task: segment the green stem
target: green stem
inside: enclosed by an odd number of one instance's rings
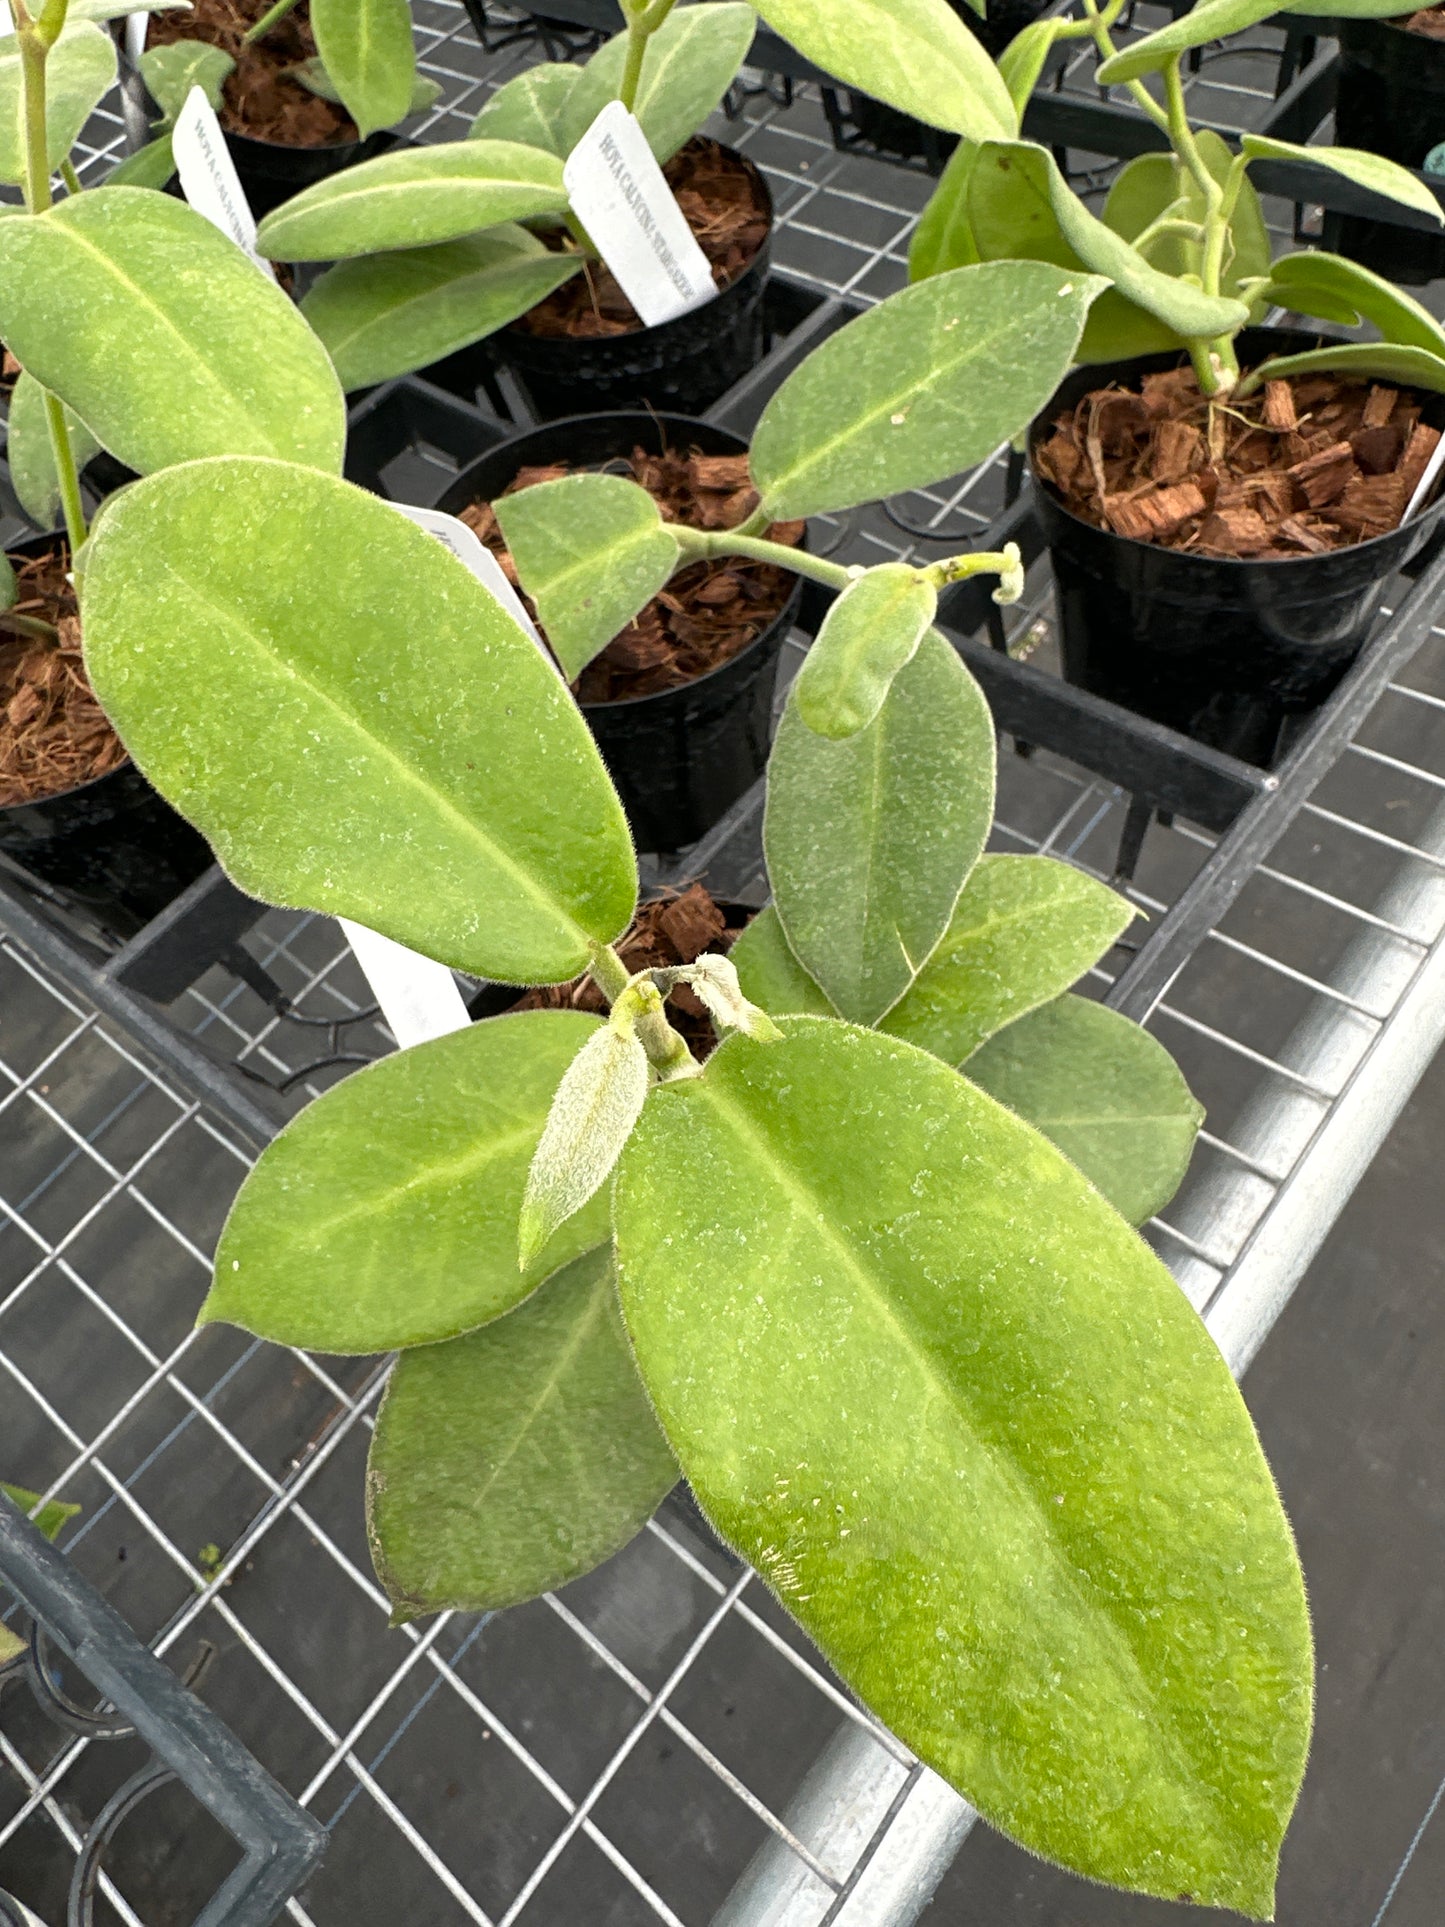
[[[851,568],[785,545],[745,535],[739,529],[710,533],[674,526],[671,531],[679,541],[684,562],[741,556],[775,565],[837,589],[844,589],[856,578]]]
[[[1175,55],[1165,64],[1164,75],[1167,109],[1166,123],[1171,143],[1177,155],[1192,175],[1205,201],[1206,211],[1205,227],[1208,232],[1222,204],[1223,191],[1206,164],[1188,121],[1180,69],[1180,56]],[[1217,288],[1206,291],[1218,293]]]
[[[253,45],[262,38],[294,9],[299,0],[276,0],[276,4],[270,7],[262,16],[243,36],[243,44],[247,46]]]
[[[635,7],[624,0],[624,11],[628,38],[625,65],[617,96],[629,113],[634,108],[648,42],[670,14],[676,0],[652,0],[652,4]]]
[[[1111,0],[1101,13],[1095,0],[1084,0],[1088,27],[1102,61],[1112,57],[1117,52],[1110,30],[1122,9],[1125,0]],[[1140,80],[1133,80],[1127,83],[1129,91],[1136,102],[1158,126],[1167,131],[1168,123],[1166,115]]]
[[[928,566],[917,572],[936,590],[982,573],[1002,575],[1019,564],[1016,547],[1011,555],[1001,552],[973,552],[953,557]]]
[[[615,1003],[630,982],[630,974],[619,955],[612,946],[594,942],[589,945],[591,956],[588,972],[610,1003]]]
[[[79,194],[84,190],[78,175],[70,160],[67,156],[61,160],[59,170],[68,194],[73,196]]]
[[[1171,233],[1178,234],[1198,244],[1204,244],[1207,233],[1201,224],[1184,218],[1161,215],[1136,236],[1130,244],[1140,253],[1154,239]]]
[[[58,397],[45,391],[45,409],[59,485],[62,508],[73,562],[87,538],[87,530],[76,465],[63,405]]]
[[[54,626],[40,618],[25,616],[10,610],[0,611],[0,628],[8,628],[23,636],[55,645],[59,640],[58,632]]]

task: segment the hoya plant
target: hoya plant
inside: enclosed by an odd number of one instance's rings
[[[1258,160],[1308,160],[1440,221],[1437,199],[1409,170],[1364,151],[1327,145],[1303,147],[1259,134],[1243,133],[1237,153],[1215,132],[1190,127],[1180,66],[1188,52],[1284,11],[1272,0],[1199,0],[1189,12],[1118,51],[1111,34],[1124,0],[1113,0],[1078,19],[1053,14],[1026,27],[1001,57],[998,68],[1021,114],[1055,42],[1089,37],[1102,57],[1095,76],[1103,86],[1123,85],[1168,141],[1168,151],[1141,154],[1120,170],[1097,217],[1069,186],[1048,148],[1013,137],[962,141],[913,236],[909,269],[915,279],[981,260],[1029,258],[1080,267],[1107,276],[1114,285],[1094,306],[1079,351],[1083,363],[1116,361],[1171,348],[1187,348],[1204,396],[1241,401],[1271,379],[1326,370],[1378,377],[1429,390],[1445,391],[1445,331],[1423,306],[1359,264],[1322,251],[1299,252],[1274,261],[1250,168]],[[1275,306],[1344,325],[1373,324],[1381,338],[1268,357],[1242,372],[1234,344],[1240,330]],[[1396,11],[1392,0],[1311,0],[1295,9],[1316,15],[1385,16]],[[1155,78],[1162,100],[1144,83]]]
[[[470,975],[521,987],[591,977],[609,1012],[515,1011],[390,1056],[303,1111],[259,1160],[227,1223],[204,1316],[326,1352],[402,1351],[377,1425],[366,1494],[378,1568],[402,1619],[445,1606],[503,1607],[586,1571],[627,1543],[678,1477],[865,1702],[998,1827],[1071,1868],[1136,1890],[1270,1915],[1276,1857],[1303,1766],[1311,1711],[1309,1625],[1292,1538],[1237,1387],[1196,1314],[1131,1224],[1173,1185],[1198,1117],[1172,1066],[1107,1011],[1082,1019],[1067,990],[1120,932],[1128,907],[1062,865],[981,856],[992,813],[994,741],[979,691],[929,622],[940,581],[981,568],[1018,587],[1011,553],[914,570],[845,571],[784,551],[841,592],[776,748],[767,833],[775,911],[743,939],[741,957],[631,974],[617,950],[637,907],[637,865],[620,804],[562,675],[458,559],[393,509],[314,465],[253,455],[180,462],[112,498],[89,541],[82,606],[93,682],[141,768],[208,836],[233,877],[268,901],[346,915]],[[1070,364],[1098,278],[1036,262],[967,266],[898,295],[827,342],[773,398],[751,451],[761,525],[939,481],[1018,430]],[[559,654],[597,644],[701,539],[647,519],[646,496],[585,474],[536,495],[510,536]],[[668,1017],[680,981],[711,1011],[721,1041],[701,1062]],[[1045,1088],[1066,1059],[1089,1078],[1093,1116],[1064,1112]],[[1138,1146],[1134,1172],[1106,1144],[1113,1123]]]

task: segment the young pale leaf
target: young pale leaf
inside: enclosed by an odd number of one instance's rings
[[[1312,1710],[1309,1620],[1292,1536],[1243,1402],[1213,1341],[1162,1264],[1050,1143],[945,1065],[901,1042],[836,1022],[798,1017],[775,1050],[729,1039],[697,1080],[656,1091],[622,1159],[613,1201],[621,1301],[642,1375],[682,1470],[713,1525],[755,1567],[866,1706],[999,1829],[1031,1850],[1101,1881],[1269,1918],[1278,1850],[1303,1769]]]
[[[979,153],[978,143],[963,140],[955,150],[919,220],[909,246],[909,282],[917,282],[951,270],[977,264],[981,258],[968,217],[967,194],[968,179]]]
[[[982,849],[993,812],[995,759],[993,723],[986,701],[955,652],[936,631],[928,632],[912,661],[899,673],[880,712],[866,729],[838,743],[809,731],[790,701],[780,725],[769,765],[764,841],[777,911],[791,949],[842,1016],[873,1024],[903,996],[947,929],[963,886]]]
[[[83,1510],[80,1505],[56,1500],[48,1501],[36,1514],[36,1509],[40,1504],[40,1494],[9,1483],[0,1483],[0,1488],[28,1518],[34,1513],[33,1522],[46,1539],[54,1542],[64,1525]]]
[[[310,91],[339,105],[346,105],[319,57],[314,57],[286,70],[289,77],[299,82]],[[431,107],[440,96],[441,89],[439,83],[420,75],[414,75],[406,114],[415,114]]]
[[[1243,400],[1268,380],[1333,369],[1354,378],[1371,377],[1445,393],[1445,357],[1423,348],[1386,342],[1342,342],[1315,350],[1270,359],[1249,372],[1236,389],[1236,397]]]
[[[582,1044],[561,1078],[529,1169],[520,1212],[518,1243],[522,1268],[529,1267],[557,1230],[594,1198],[611,1173],[646,1101],[650,1073],[646,1052],[630,1026],[613,1021],[602,1026]]]
[[[751,446],[751,471],[770,519],[788,519],[837,510],[934,483],[978,462],[1019,431],[1048,400],[1071,362],[1089,304],[1105,283],[1084,272],[1067,273],[1037,262],[1011,261],[963,268],[937,275],[889,297],[822,343],[781,386],[764,411]]]
[[[1169,1202],[1183,1179],[1204,1114],[1171,1056],[1153,1036],[1119,1013],[1079,996],[1065,995],[1026,1015],[987,1041],[964,1065],[964,1075],[1050,1139],[1130,1223],[1141,1224]]]
[[[981,857],[966,883],[947,931],[910,989],[884,1020],[884,1029],[958,1066],[990,1035],[1069,988],[1108,951],[1134,919],[1134,908],[1114,891],[1066,863],[1042,856],[993,855]]]
[[[65,200],[42,215],[0,223],[0,337],[37,380],[64,400],[121,462],[143,474],[199,457],[227,454],[273,456],[339,472],[345,443],[345,399],[324,350],[284,292],[230,240],[183,202],[136,187],[102,187]],[[211,544],[207,534],[197,536],[198,556]]]
[[[736,1030],[760,1042],[778,1042],[781,1034],[766,1012],[749,1000],[743,992],[736,967],[729,956],[706,954],[668,974],[673,981],[689,985],[720,1030]]]
[[[235,60],[222,49],[205,42],[184,40],[145,50],[140,56],[138,64],[147,88],[168,122],[173,122],[180,113],[193,87],[199,85],[211,107],[219,108],[224,83],[235,68]]]
[[[749,50],[757,24],[753,7],[738,0],[712,0],[711,5],[678,7],[648,40],[633,110],[656,158],[664,164],[700,127],[725,96]],[[567,152],[578,143],[602,108],[618,95],[626,62],[628,35],[624,32],[613,37],[587,62],[564,106]]]
[[[16,381],[10,404],[6,452],[13,490],[27,516],[41,529],[50,529],[58,521],[61,505],[61,492],[45,405],[45,390],[25,371]],[[75,465],[78,472],[100,450],[100,443],[68,408],[65,413]]]
[[[771,904],[757,914],[728,950],[744,995],[774,1016],[785,1014],[837,1015],[834,1006],[791,951],[775,908]]]
[[[1008,89],[1016,111],[1021,118],[1034,92],[1054,44],[1066,31],[1069,21],[1053,15],[1031,21],[1018,33],[998,57],[998,69]]]
[[[413,371],[489,335],[529,309],[578,271],[581,255],[552,253],[522,227],[505,223],[479,234],[429,247],[368,256],[342,262],[322,275],[304,297],[300,308],[329,353],[343,387],[349,391]]]
[[[829,609],[793,686],[800,719],[815,733],[834,740],[843,740],[870,724],[885,701],[895,676],[912,658],[937,613],[937,592],[910,565],[884,564],[870,570],[846,588]]]
[[[1320,165],[1380,195],[1427,214],[1437,222],[1445,222],[1445,212],[1430,187],[1410,170],[1379,155],[1353,148],[1322,145],[1303,146],[1246,132],[1241,139],[1242,150],[1253,159],[1301,160]]]
[[[1100,64],[1094,77],[1105,88],[1163,70],[1178,55],[1237,33],[1282,10],[1276,0],[1198,0],[1193,7],[1166,26],[1139,39]]]
[[[261,253],[277,261],[334,260],[444,242],[496,225],[559,210],[567,205],[560,160],[540,149],[509,141],[466,140],[393,151],[324,179],[284,203],[261,222],[257,237]]]
[[[117,66],[114,43],[100,27],[83,20],[66,28],[47,56],[45,93],[47,153],[52,170],[68,157],[87,119],[116,80]],[[0,182],[17,186],[25,180],[25,146],[22,78],[18,36],[0,37]]]
[[[935,127],[959,133],[971,139],[1012,138],[1019,122],[1008,90],[984,48],[944,0],[762,0],[757,10],[772,28],[825,73]]]
[[[176,169],[170,132],[165,132],[116,164],[105,178],[106,186],[123,186],[159,191],[165,188],[176,173]]]
[[[623,813],[581,716],[554,670],[488,592],[443,546],[376,497],[310,468],[240,458],[184,465],[137,483],[111,502],[92,535],[83,595],[87,658],[96,692],[146,775],[202,830],[241,887],[269,901],[347,916],[425,954],[481,977],[528,984],[568,980],[587,965],[589,939],[611,942],[625,929],[635,904],[636,868]]]
[[[677,537],[664,525],[654,499],[634,482],[619,476],[580,474],[533,486],[499,499],[493,506],[523,586],[535,603],[539,621],[569,683],[664,585],[677,565],[680,553]]]
[[[368,1525],[375,1565],[399,1621],[442,1610],[491,1611],[525,1601],[589,1572],[633,1539],[677,1480],[678,1471],[640,1381],[618,1308],[610,1242],[559,1270],[520,1308],[465,1338],[409,1352],[389,1380],[370,1451],[367,1480]]]
[[[1362,265],[1324,251],[1313,251],[1282,257],[1268,269],[1268,281],[1261,298],[1292,310],[1351,326],[1363,321],[1374,324],[1387,342],[1418,347],[1445,358],[1445,330],[1420,302]]]
[[[309,16],[320,58],[363,138],[404,118],[410,109],[415,71],[409,0],[310,0]]]
[[[599,1021],[582,1013],[538,1011],[495,1018],[387,1057],[330,1089],[296,1117],[265,1151],[240,1190],[222,1234],[213,1283],[199,1322],[228,1322],[274,1342],[335,1354],[367,1354],[446,1340],[506,1313],[551,1271],[610,1235],[610,1204],[601,1197],[568,1222],[538,1263],[519,1273],[515,1232],[527,1174],[560,1078]]]
[[[571,149],[566,134],[566,102],[581,77],[581,69],[566,62],[545,61],[513,77],[495,91],[472,124],[469,138],[518,143],[539,148],[564,161]]]

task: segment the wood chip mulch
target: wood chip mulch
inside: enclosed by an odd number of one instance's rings
[[[1159,546],[1234,559],[1287,558],[1350,546],[1396,528],[1441,434],[1421,419],[1421,401],[1411,392],[1327,374],[1268,381],[1259,393],[1240,403],[1213,406],[1214,452],[1210,449],[1211,411],[1189,367],[1143,377],[1138,391],[1117,387],[1093,391],[1059,419],[1035,453],[1035,464],[1073,512],[1092,525]]]
[[[1438,6],[1419,10],[1409,15],[1395,18],[1392,23],[1418,35],[1445,40],[1445,7]]]
[[[10,807],[55,795],[110,772],[126,761],[126,753],[90,688],[81,656],[81,628],[75,595],[65,576],[69,558],[62,546],[39,558],[13,558],[20,592],[14,613],[47,621],[58,630],[58,644],[17,635],[0,612],[0,807]]]
[[[272,0],[192,0],[191,11],[168,11],[150,17],[147,38],[148,49],[182,40],[197,40],[223,49],[238,65],[225,82],[219,119],[227,131],[289,146],[312,147],[358,141],[359,131],[343,106],[320,98],[287,72],[317,53],[307,1],[303,0],[251,48],[244,45],[244,34],[268,10]]]
[[[583,671],[573,689],[582,703],[603,703],[651,694],[692,681],[738,654],[778,617],[793,592],[794,579],[789,571],[758,561],[728,559],[696,563],[681,571]],[[653,455],[638,446],[626,464],[629,474],[657,500],[663,519],[710,532],[736,527],[751,514],[759,500],[750,480],[746,455],[705,455],[696,450]],[[509,580],[521,588],[491,505],[478,500],[460,515],[497,557]],[[566,464],[523,467],[504,494],[575,472]],[[798,521],[772,525],[768,538],[791,547],[799,542],[805,524]]]

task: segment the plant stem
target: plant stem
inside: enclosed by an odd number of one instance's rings
[[[591,956],[588,972],[611,1004],[622,994],[630,980],[630,974],[619,955],[612,946],[594,942],[589,945]]]
[[[1110,30],[1123,5],[1123,0],[1111,0],[1101,13],[1095,0],[1084,0],[1087,27],[1102,59],[1112,58],[1116,51]],[[1158,126],[1167,130],[1168,122],[1166,115],[1140,80],[1134,80],[1127,83],[1129,91],[1136,102]]]
[[[594,942],[589,945],[591,956],[588,972],[613,1006],[627,992],[636,1034],[661,1082],[698,1075],[699,1067],[685,1041],[668,1023],[661,993],[645,974],[635,985],[618,952],[612,946]]]
[[[276,4],[270,7],[262,16],[243,36],[243,45],[253,45],[262,38],[294,9],[299,0],[276,0]]]
[[[708,533],[675,526],[670,530],[679,540],[684,562],[740,556],[769,563],[836,589],[845,589],[856,576],[848,567],[785,545],[745,535],[739,529]]]
[[[59,640],[58,631],[54,626],[42,619],[19,614],[12,610],[0,611],[0,628],[8,628],[23,636],[55,645]]]
[[[1008,570],[1019,565],[1016,547],[1013,554],[998,552],[972,552],[946,559],[921,569],[918,573],[936,589],[986,573],[1002,575]]]
[[[74,167],[69,158],[65,157],[61,160],[59,170],[69,195],[79,195],[83,190],[82,184]]]
[[[1164,74],[1167,108],[1167,130],[1176,154],[1192,175],[1204,199],[1206,208],[1205,228],[1207,234],[1222,205],[1223,191],[1206,164],[1188,121],[1180,72],[1180,56],[1176,55],[1166,63]],[[1205,291],[1217,293],[1217,288],[1209,289]]]
[[[618,95],[622,105],[630,112],[634,108],[648,42],[670,14],[676,0],[651,0],[651,4],[635,6],[624,0],[624,12],[628,37],[625,64]]]
[[[1202,224],[1180,217],[1161,215],[1136,236],[1130,244],[1140,253],[1153,240],[1167,234],[1178,234],[1199,244],[1203,244],[1207,234]]]
[[[87,529],[76,466],[63,406],[58,397],[45,391],[45,409],[59,485],[61,503],[73,562],[87,538]]]

